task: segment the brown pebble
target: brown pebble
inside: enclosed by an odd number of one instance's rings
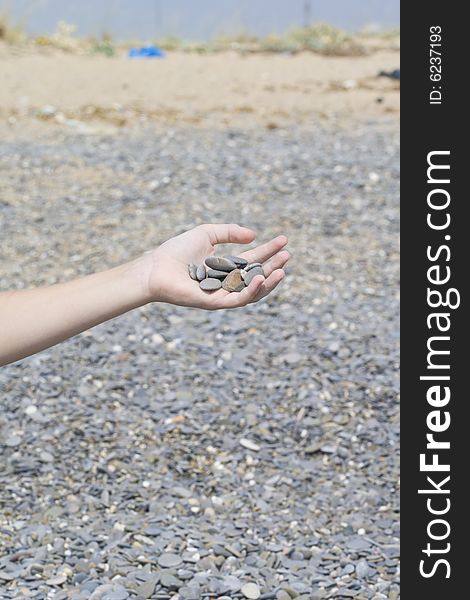
[[[245,285],[244,281],[242,280],[241,273],[240,269],[235,269],[229,273],[223,282],[222,286],[226,291],[233,292],[239,292],[244,289]]]

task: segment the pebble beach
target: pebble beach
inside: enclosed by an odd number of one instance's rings
[[[399,599],[399,408],[398,251],[399,133],[394,90],[356,88],[336,93],[333,113],[324,117],[325,94],[310,107],[301,93],[302,119],[274,114],[234,111],[234,120],[203,118],[198,121],[167,119],[137,118],[118,126],[113,119],[86,121],[83,108],[30,92],[12,91],[0,125],[0,290],[61,282],[121,263],[202,222],[236,222],[256,230],[259,243],[281,233],[289,236],[287,277],[270,297],[240,310],[208,312],[162,304],[146,305],[0,371],[0,597],[66,600],[338,599],[391,600]],[[343,59],[359,66],[347,79],[376,78],[376,62],[367,69],[367,58]],[[243,246],[220,246],[219,256],[239,256]],[[21,70],[38,57],[7,56]],[[202,97],[185,103],[185,114],[205,106]],[[85,124],[76,128],[55,117],[60,113]],[[56,111],[46,118],[36,112],[47,103]],[[27,94],[29,108],[19,112],[18,98]],[[359,109],[349,114],[356,90]],[[269,70],[269,56],[259,69]]]

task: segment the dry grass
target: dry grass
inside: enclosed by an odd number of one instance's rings
[[[399,30],[381,31],[365,31],[355,34],[351,34],[329,24],[321,23],[307,27],[290,29],[285,35],[271,35],[259,37],[246,33],[240,33],[236,35],[219,35],[206,42],[188,42],[176,36],[169,36],[153,41],[156,45],[168,51],[175,50],[205,54],[223,52],[229,50],[244,53],[296,53],[306,51],[329,56],[358,56],[370,53],[384,46],[399,45]],[[26,44],[54,48],[73,53],[96,53],[111,57],[115,55],[117,50],[142,45],[139,41],[118,44],[114,42],[110,34],[106,33],[99,39],[93,37],[81,38],[75,35],[76,26],[63,21],[59,22],[55,33],[49,36],[39,36],[33,39],[29,39],[22,28],[12,26],[7,14],[0,14],[0,39],[10,44]]]
[[[22,27],[18,25],[13,25],[7,12],[0,12],[0,41],[15,45],[18,44],[22,44],[28,39]]]
[[[274,35],[259,37],[246,33],[240,33],[236,35],[220,35],[207,42],[201,43],[187,43],[176,37],[155,41],[164,49],[171,50],[175,49],[192,52],[206,53],[221,52],[229,50],[245,53],[265,52],[270,53],[295,53],[303,51],[309,51],[324,55],[339,56],[355,56],[365,54],[367,50],[360,41],[358,36],[348,34],[342,30],[327,24],[317,24],[310,27],[293,29],[282,36]]]

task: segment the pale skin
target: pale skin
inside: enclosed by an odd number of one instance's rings
[[[230,293],[222,289],[209,293],[201,290],[197,282],[191,280],[188,274],[188,263],[201,264],[207,256],[214,254],[216,245],[229,243],[248,244],[255,239],[255,231],[235,224],[203,224],[166,241],[162,245],[132,261],[111,269],[68,282],[32,289],[11,291],[0,293],[0,365],[8,364],[52,346],[94,326],[140,306],[154,302],[164,302],[182,306],[211,310],[237,308],[260,300],[271,292],[278,285],[285,275],[283,268],[290,256],[284,249],[288,239],[281,235],[263,244],[239,254],[250,262],[262,262],[266,278],[257,275],[241,293]]]

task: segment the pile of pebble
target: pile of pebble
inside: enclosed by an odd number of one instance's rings
[[[399,267],[398,228],[399,136],[392,113],[384,121],[360,119],[351,128],[338,119],[275,130],[178,126],[153,132],[148,123],[114,136],[74,136],[54,130],[34,140],[22,124],[21,132],[1,124],[0,285],[3,291],[61,281],[126,261],[194,222],[247,222],[267,240],[281,231],[295,239],[295,260],[275,294],[239,310],[199,310],[155,302],[111,320],[50,349],[0,369],[0,600],[22,600],[400,600],[399,444]],[[214,254],[238,253],[252,261],[249,254],[227,246]],[[199,286],[184,273],[188,285]]]
[[[188,264],[188,271],[191,279],[198,281],[201,289],[205,291],[213,291],[222,288],[227,291],[232,292],[240,292],[249,284],[256,275],[260,275],[265,276],[260,262],[249,263],[246,259],[235,256],[230,256],[220,257],[210,256],[205,259],[205,264],[200,265]]]

